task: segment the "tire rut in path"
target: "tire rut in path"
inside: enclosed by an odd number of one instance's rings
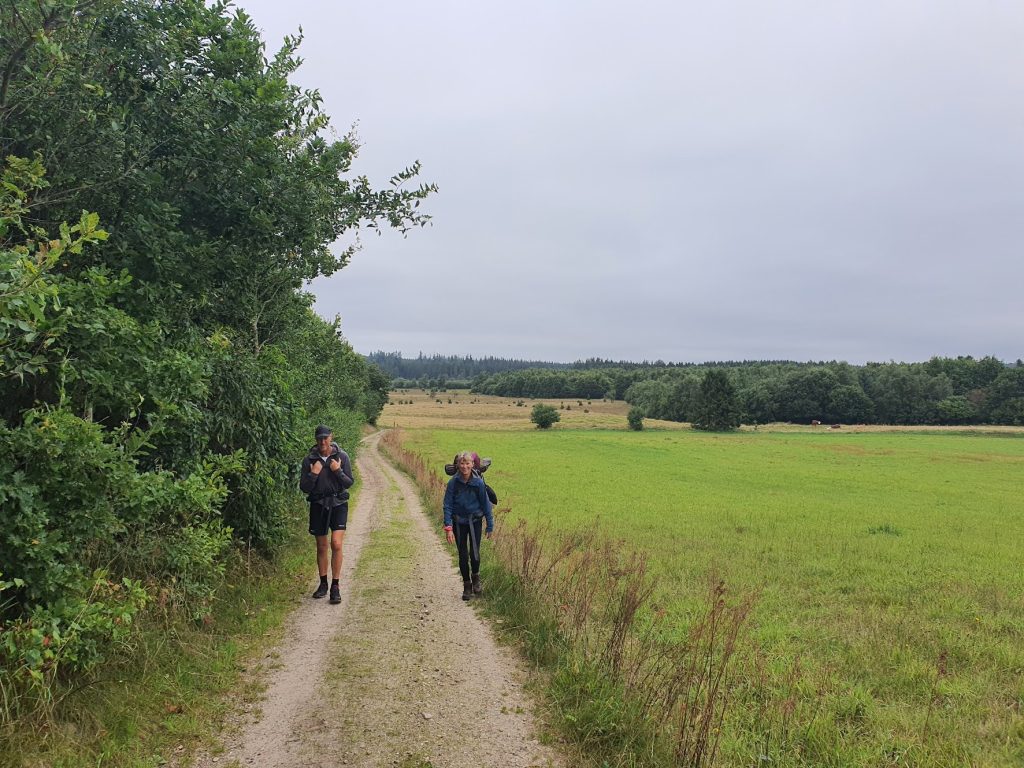
[[[557,766],[563,763],[551,748],[538,743],[531,707],[521,688],[522,669],[510,652],[497,644],[490,630],[461,598],[461,579],[422,509],[416,487],[410,479],[387,464],[378,451],[380,432],[367,438],[356,465],[363,484],[346,533],[342,605],[331,606],[322,601],[306,600],[292,615],[283,645],[277,649],[279,665],[270,672],[260,718],[243,725],[232,741],[236,745],[216,762],[200,761],[200,766],[251,765],[272,768],[407,766],[411,768],[452,768]]]

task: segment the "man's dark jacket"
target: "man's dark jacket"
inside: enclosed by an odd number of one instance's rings
[[[350,460],[348,454],[340,449],[336,443],[331,442],[331,454],[327,457],[321,457],[317,446],[313,446],[308,455],[303,459],[300,482],[300,489],[307,494],[307,499],[311,504],[328,507],[337,506],[347,501],[349,495],[347,490],[354,482]],[[312,474],[311,469],[315,462],[323,464],[319,475]],[[330,462],[334,460],[340,461],[339,471],[331,471]]]

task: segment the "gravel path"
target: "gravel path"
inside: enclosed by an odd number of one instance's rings
[[[295,610],[273,668],[266,672],[266,692],[261,711],[243,717],[224,754],[197,758],[202,768],[236,765],[266,768],[349,767],[453,768],[557,766],[564,763],[551,748],[538,743],[530,704],[521,687],[521,668],[508,650],[498,646],[492,633],[461,598],[461,578],[434,530],[441,514],[432,510],[428,522],[413,481],[387,464],[378,451],[379,432],[367,438],[356,465],[363,484],[346,533],[341,605],[307,599]]]

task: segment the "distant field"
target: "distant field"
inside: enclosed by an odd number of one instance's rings
[[[406,445],[441,467],[457,450],[472,449],[495,460],[488,476],[513,516],[568,527],[595,525],[649,553],[662,582],[662,599],[683,617],[713,573],[737,590],[760,590],[754,637],[777,676],[798,657],[803,681],[797,718],[807,722],[803,740],[820,741],[823,754],[837,753],[834,765],[1024,765],[1024,444],[1021,429],[979,433],[792,428],[711,436],[679,428],[625,432],[625,403],[592,403],[584,411],[574,400],[556,431],[529,429],[529,409],[499,398],[454,397],[451,407],[442,392],[441,401],[389,406],[380,424],[407,427]],[[723,756],[736,763],[753,748],[739,734],[756,730],[743,708],[734,709]]]
[[[623,401],[592,400],[571,398],[509,398],[485,395],[474,395],[462,390],[439,392],[432,396],[423,389],[393,391],[378,421],[380,427],[466,429],[531,430],[535,428],[530,421],[530,413],[535,403],[545,403],[559,409],[561,420],[552,427],[553,431],[583,429],[628,429],[626,419],[630,406]],[[834,431],[827,425],[813,427],[809,426],[780,423],[757,426],[743,425],[739,432],[836,433],[894,433],[923,432],[933,434],[984,434],[1024,436],[1024,427],[987,425],[966,427],[934,426],[841,425],[840,429]],[[645,419],[646,428],[654,430],[690,430],[690,425],[661,420]]]
[[[561,420],[554,428],[626,428],[626,415],[630,407],[622,401],[563,399],[521,399],[469,394],[464,391],[439,392],[433,397],[420,389],[393,393],[378,422],[382,427],[395,426],[410,428],[477,428],[522,430],[535,428],[529,418],[534,404],[544,402],[560,409]],[[684,426],[668,422],[656,422],[678,429]]]

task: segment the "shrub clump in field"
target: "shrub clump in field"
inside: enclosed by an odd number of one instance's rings
[[[531,420],[539,429],[545,429],[549,428],[555,423],[560,421],[560,415],[557,410],[552,406],[541,403],[537,403],[534,407],[531,413]]]
[[[642,408],[635,406],[629,410],[627,417],[627,422],[630,429],[636,431],[641,431],[643,428],[643,424],[644,412]]]

